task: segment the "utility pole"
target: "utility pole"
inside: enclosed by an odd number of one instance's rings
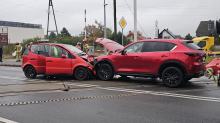
[[[86,8],[84,12],[85,16],[85,21],[84,19],[85,23],[84,32],[85,33],[84,35],[85,37],[84,38],[86,41],[87,37],[87,28],[86,30],[87,22],[87,11]]]
[[[134,42],[137,42],[138,39],[137,34],[137,0],[134,0]]]
[[[104,0],[104,38],[107,38],[107,34],[106,23],[106,6],[109,4],[106,4],[106,0]]]
[[[116,15],[117,11],[116,4],[116,0],[113,0],[114,10],[114,29],[115,39],[116,41],[117,29],[117,13]]]
[[[54,8],[52,0],[49,0],[48,11],[48,16],[47,29],[47,37],[48,37],[50,30],[49,32],[50,18],[50,8],[52,8],[55,25],[56,29],[57,36],[59,34],[58,31],[58,29],[56,19]]]
[[[156,19],[155,24],[155,38],[158,39],[159,37],[159,32],[158,21]]]

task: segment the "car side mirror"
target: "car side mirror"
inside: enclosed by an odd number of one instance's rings
[[[121,55],[126,55],[126,51],[124,49],[122,52],[121,50]]]
[[[61,58],[66,59],[67,57],[67,56],[63,54],[62,53]]]

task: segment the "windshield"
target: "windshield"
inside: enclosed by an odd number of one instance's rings
[[[201,47],[200,47],[192,41],[184,41],[183,44],[187,47],[194,50],[201,50]]]
[[[66,48],[71,51],[75,53],[80,56],[86,55],[86,53],[85,53],[79,49],[71,45],[65,45]]]

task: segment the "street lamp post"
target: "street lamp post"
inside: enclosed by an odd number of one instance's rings
[[[116,42],[117,29],[117,10],[116,3],[117,5],[116,0],[113,0],[113,4],[114,8],[113,6],[114,10],[114,32],[115,36],[114,39]]]
[[[106,25],[106,7],[108,4],[107,5],[105,0],[104,1],[104,38],[107,38],[107,34]]]
[[[137,42],[138,38],[137,40],[138,37],[137,36],[137,0],[134,0],[134,42]]]

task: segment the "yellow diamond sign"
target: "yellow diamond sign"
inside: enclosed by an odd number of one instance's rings
[[[123,29],[127,26],[127,22],[124,17],[122,17],[119,23],[122,29]]]

